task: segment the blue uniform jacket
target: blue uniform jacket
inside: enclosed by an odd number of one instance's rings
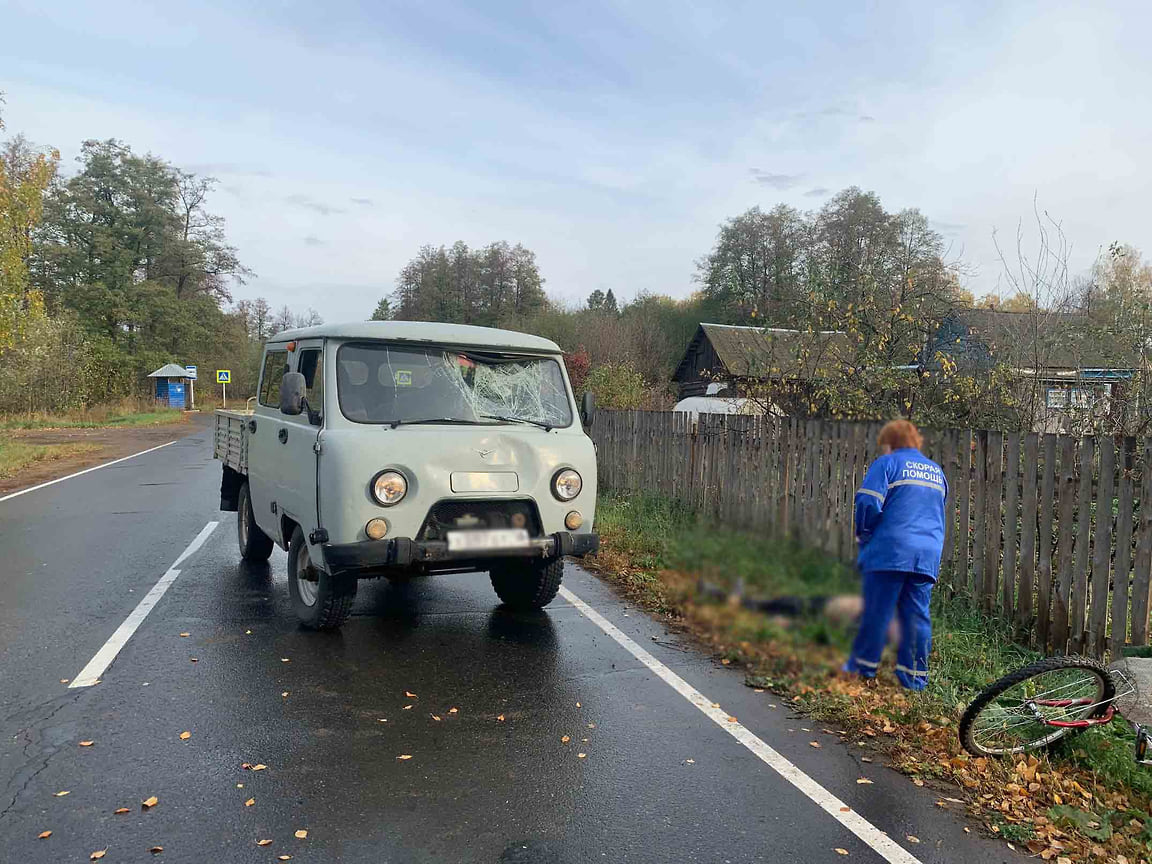
[[[879,457],[869,467],[862,486],[855,495],[855,517],[856,535],[859,542],[858,568],[863,573],[879,571],[897,571],[924,574],[935,580],[938,575],[945,534],[945,501],[947,494],[947,483],[941,468],[914,448],[905,448]]]

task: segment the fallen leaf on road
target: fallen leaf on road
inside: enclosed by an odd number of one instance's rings
[[[594,723],[588,723],[586,728],[592,729],[596,728],[596,724]]]
[[[155,796],[151,796],[143,801],[142,802],[142,808],[147,809],[152,808],[158,804],[158,797]]]
[[[727,718],[727,722],[731,723],[735,723],[738,722],[737,718],[734,716],[730,716]]]
[[[812,748],[821,749],[821,745],[816,741],[812,741],[808,743]]]
[[[458,713],[458,709],[455,707],[451,707],[453,708],[450,708],[448,713],[450,714],[454,714]]]
[[[185,731],[179,734],[179,738],[182,740],[188,740],[191,736],[190,731]]]
[[[411,760],[412,756],[408,754],[403,754],[398,756],[397,755],[397,760],[402,761]]]
[[[37,839],[46,839],[51,836],[53,832],[51,830],[47,830],[40,833],[37,837]]]
[[[287,861],[291,859],[290,855],[285,854],[283,855],[278,856],[278,860],[283,861]]]
[[[178,635],[181,637],[189,637],[191,633],[187,632],[182,632]]]
[[[242,783],[237,783],[236,786],[236,788],[244,788],[244,784]]]
[[[197,661],[198,663],[198,658],[196,657],[190,657],[190,662],[196,663]]]
[[[62,790],[54,793],[54,797],[63,797],[71,793],[69,790]]]
[[[503,722],[505,721],[505,717],[503,714],[499,714],[501,715],[498,715],[497,720],[499,722]]]
[[[574,706],[578,709],[582,707],[580,702],[576,702]]]
[[[261,839],[256,842],[256,845],[261,847],[269,845],[273,842],[271,839]]]
[[[856,780],[856,784],[864,785],[868,785],[873,784],[873,781],[865,777],[861,777]]]
[[[1056,864],[1072,864],[1072,860],[1065,856],[1061,856],[1056,858]]]
[[[716,708],[721,708],[720,703],[712,703],[711,707]]]
[[[685,760],[687,764],[695,764],[695,760],[690,758]]]
[[[246,770],[250,770],[252,766],[251,765],[251,764],[246,762],[241,765],[242,769]]]
[[[851,808],[847,806],[843,806],[840,808],[840,812],[850,812]]]
[[[753,690],[754,693],[761,693],[765,692],[764,689],[758,688]]]
[[[100,860],[106,855],[107,849],[106,847],[104,850],[100,850],[92,852],[90,856],[90,860]]]
[[[290,658],[281,658],[281,662],[286,663],[290,662]]]
[[[252,631],[250,629],[245,631],[245,635],[251,635]]]
[[[308,835],[308,831],[305,829],[299,829],[294,832],[294,836],[298,839],[306,839]]]
[[[64,678],[66,679],[60,679],[61,684],[68,684],[70,679]]]
[[[91,747],[95,742],[91,740],[79,741],[79,746],[84,747]]]
[[[387,719],[388,718],[378,718],[378,722],[384,723],[388,722]]]
[[[244,806],[249,807],[254,805],[255,804],[255,800],[254,798],[250,798],[244,802]]]
[[[129,808],[121,807],[113,811],[115,815],[126,814],[130,812]]]
[[[915,778],[912,783],[918,787],[923,787],[925,784],[923,780],[919,778]]]
[[[913,835],[906,835],[906,839],[911,843],[915,844],[919,844],[921,842],[919,838]]]
[[[862,757],[860,762],[867,763],[872,763],[873,759],[869,757]]]
[[[849,854],[847,850],[842,848],[837,847],[834,851],[838,854],[843,856],[847,856]]]
[[[409,705],[405,705],[402,710],[410,710],[414,707],[410,703]]]
[[[149,852],[154,855],[162,853],[164,851],[164,847],[157,845],[149,848]]]
[[[966,827],[964,829],[965,834],[966,833],[971,833],[970,830],[970,828]]]
[[[561,739],[562,743],[569,743],[571,737],[567,735],[563,735]]]
[[[726,658],[721,660],[722,665],[729,665],[731,661]]]
[[[281,693],[282,697],[288,697],[289,695],[289,691],[284,691]]]
[[[586,758],[586,754],[584,753],[578,753],[576,758],[582,759]]]
[[[405,696],[408,698],[418,698],[417,694],[407,691],[405,691]]]
[[[260,771],[268,769],[265,764],[259,763],[260,764],[253,765],[252,768],[253,771]]]
[[[430,715],[434,721],[439,722],[441,721],[441,717],[433,714],[434,715]]]

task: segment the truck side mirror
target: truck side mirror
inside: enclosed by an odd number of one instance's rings
[[[582,424],[586,428],[591,428],[594,418],[596,410],[595,397],[592,392],[587,391],[583,394],[580,411]]]
[[[306,387],[304,375],[298,372],[287,372],[283,377],[280,387],[280,410],[283,415],[295,416],[302,413]]]

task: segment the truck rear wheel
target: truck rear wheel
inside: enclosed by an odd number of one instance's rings
[[[256,524],[252,506],[249,485],[246,480],[239,489],[237,512],[237,529],[238,543],[241,556],[245,561],[256,563],[268,561],[273,548],[273,540],[264,533]]]
[[[351,613],[358,583],[354,577],[328,574],[312,561],[302,529],[298,525],[293,532],[289,547],[288,570],[289,593],[293,609],[302,624],[312,629],[323,630],[339,629]]]
[[[544,608],[556,595],[562,582],[563,568],[563,558],[557,558],[546,561],[533,560],[501,564],[491,569],[490,576],[493,587],[500,599],[511,608],[524,610]]]

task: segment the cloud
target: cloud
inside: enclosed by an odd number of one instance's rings
[[[813,110],[796,112],[794,116],[799,120],[808,121],[824,118],[838,118],[855,120],[864,123],[875,122],[875,117],[868,114],[861,113],[855,109],[848,109],[838,106],[827,106],[823,108]]]
[[[826,187],[815,187],[804,193],[804,197],[825,197],[831,190]]]
[[[790,188],[798,183],[803,175],[799,174],[785,174],[768,172],[758,168],[751,168],[750,172],[756,182],[770,187],[776,189],[782,190]]]
[[[300,194],[293,194],[285,198],[286,201],[303,208],[311,210],[324,216],[345,212],[342,208],[338,208],[320,201],[313,199],[306,195]]]
[[[324,241],[313,235],[308,235],[303,238],[303,241],[306,246],[314,247],[326,245]]]
[[[353,203],[362,206],[373,206],[374,204],[373,200],[368,198],[353,197],[349,200]]]

